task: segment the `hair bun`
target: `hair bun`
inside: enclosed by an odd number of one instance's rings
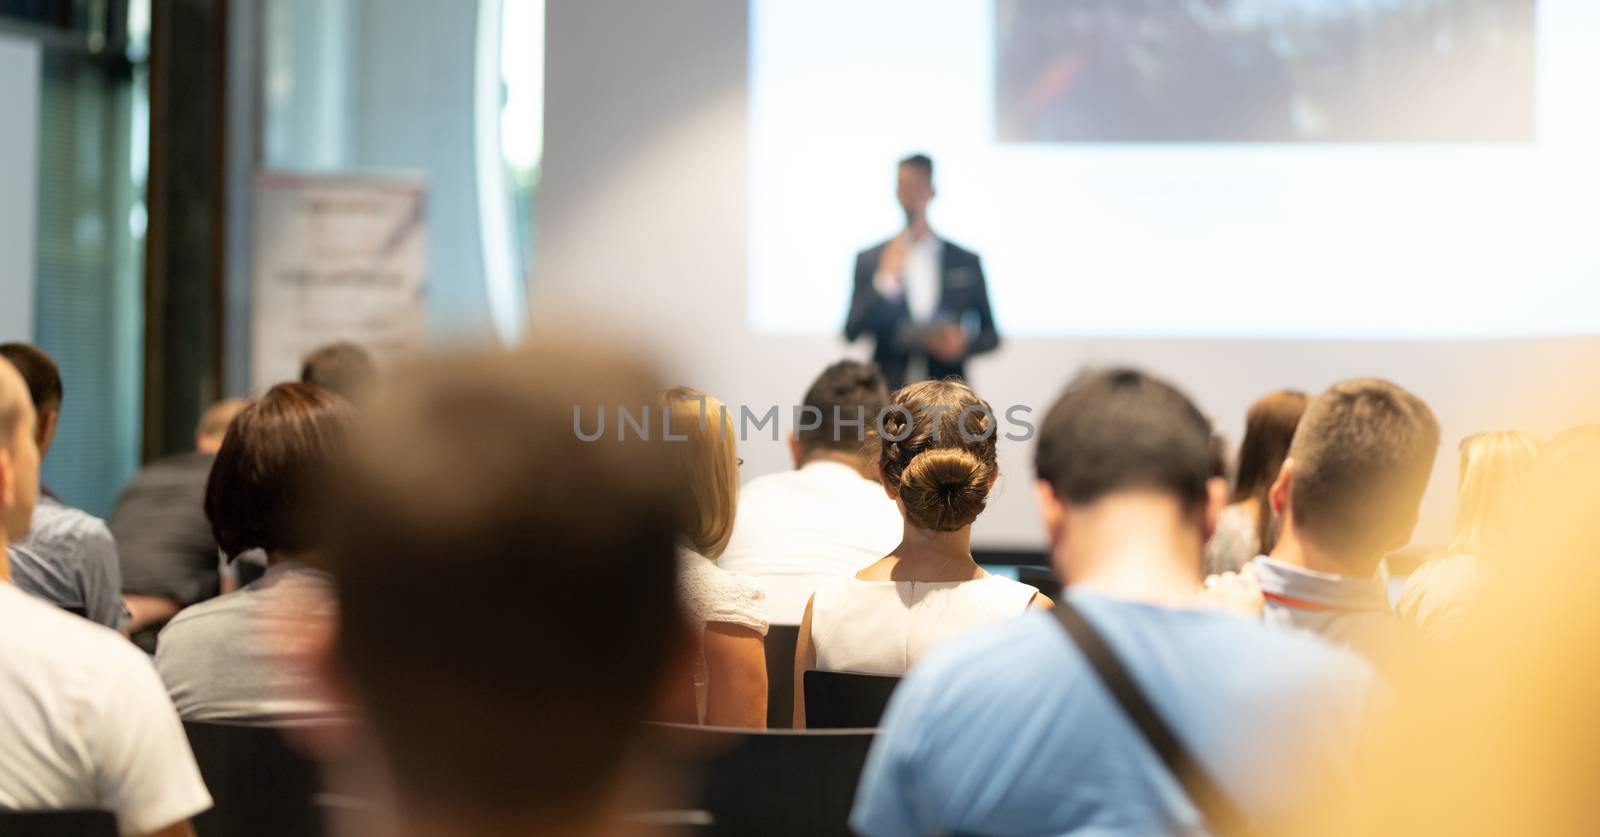
[[[985,507],[993,470],[973,453],[963,448],[940,447],[925,450],[912,457],[900,475],[900,496],[905,505],[907,518],[917,527],[937,531],[954,531],[972,523]]]

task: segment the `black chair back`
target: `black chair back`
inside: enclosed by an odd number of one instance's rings
[[[265,576],[265,567],[261,564],[245,559],[235,559],[234,565],[237,582],[239,587],[244,587]]]
[[[806,837],[850,834],[847,823],[864,763],[874,735],[874,730],[742,730],[671,725],[651,725],[662,732],[662,750],[668,769],[676,772],[674,779],[687,777],[691,796],[685,808],[706,814],[708,823],[692,833],[712,835],[765,835],[769,837]]]
[[[117,837],[118,831],[116,819],[111,813],[100,811],[17,812],[0,810],[0,837]]]
[[[1017,568],[1017,580],[1022,583],[1030,585],[1052,599],[1059,600],[1062,594],[1062,586],[1051,568],[1045,567],[1034,567],[1024,566]]]
[[[289,747],[278,727],[213,723],[187,722],[183,723],[203,779],[214,800],[214,807],[193,820],[198,837],[263,837],[287,835],[322,837],[326,832],[323,817],[314,799],[320,791],[320,777],[315,763]]]
[[[880,722],[893,692],[902,678],[891,676],[829,671],[812,670],[804,673],[806,726],[811,729],[876,728]]]
[[[775,625],[770,626],[765,641],[765,654],[769,687],[767,725],[769,729],[789,729],[793,727],[794,663],[799,627],[794,625]]]

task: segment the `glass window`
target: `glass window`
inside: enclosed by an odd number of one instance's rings
[[[103,517],[109,512],[119,488],[138,466],[142,367],[142,268],[148,111],[145,48],[119,36],[124,32],[148,37],[149,2],[94,4],[98,14],[71,17],[72,28],[58,36],[42,36],[39,114],[37,237],[34,304],[34,342],[57,359],[66,393],[55,443],[43,464],[42,479],[62,500]],[[105,13],[128,14],[126,22],[108,27]]]
[[[504,92],[500,126],[501,144],[513,206],[513,225],[518,249],[517,260],[520,276],[528,277],[532,262],[532,233],[534,217],[534,197],[539,179],[543,139],[544,47],[545,0],[503,0],[501,64]]]

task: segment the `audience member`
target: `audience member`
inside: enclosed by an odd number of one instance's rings
[[[141,630],[164,623],[181,609],[219,594],[218,547],[203,509],[205,484],[229,423],[248,403],[241,399],[225,399],[205,410],[196,429],[195,449],[152,462],[138,472],[120,494],[107,524],[116,540],[122,570],[124,601],[131,617],[128,629],[137,636]]]
[[[323,538],[316,519],[335,458],[342,452],[350,407],[342,397],[318,387],[296,383],[277,385],[233,418],[209,475],[204,506],[217,543],[231,560],[247,550],[260,549],[267,557],[267,574],[238,590],[182,610],[160,634],[155,663],[181,717],[190,721],[283,722],[325,717],[336,710],[316,700],[316,692],[268,639],[263,627],[274,606],[298,587],[326,585],[321,571]]]
[[[378,371],[376,363],[368,351],[352,342],[336,342],[315,350],[303,359],[300,380],[304,383],[312,384],[340,395],[352,404],[359,405],[363,403],[378,381]]]
[[[1413,663],[1418,633],[1393,613],[1380,567],[1386,554],[1409,543],[1437,452],[1440,430],[1432,412],[1420,398],[1391,382],[1374,379],[1356,379],[1338,383],[1317,397],[1307,408],[1271,492],[1271,501],[1282,528],[1270,556],[1258,557],[1252,565],[1266,600],[1264,618],[1269,623],[1308,629],[1365,655],[1391,675],[1395,666]]]
[[[1593,468],[1600,460],[1600,424],[1589,424],[1566,430],[1542,448],[1536,461],[1531,498],[1527,505],[1524,556],[1529,562],[1527,572],[1538,574],[1567,562],[1600,556],[1600,517],[1593,513],[1600,494],[1600,469]]]
[[[115,542],[104,521],[60,501],[46,486],[41,486],[39,501],[33,511],[30,533],[10,545],[11,576],[16,587],[112,629],[123,629],[129,619],[122,603],[122,582]],[[0,354],[24,377],[38,418],[34,435],[41,459],[47,457],[56,435],[65,393],[56,363],[48,354],[28,344],[12,343],[0,345]]]
[[[667,390],[659,401],[663,414],[661,445],[666,448],[679,476],[687,527],[680,555],[680,589],[686,610],[701,643],[695,677],[701,718],[707,725],[764,728],[766,724],[767,682],[764,643],[768,623],[761,589],[748,577],[725,570],[715,563],[731,539],[736,509],[740,460],[736,455],[735,430],[725,406],[715,398],[684,386]]]
[[[1477,597],[1489,568],[1513,559],[1527,544],[1519,541],[1519,527],[1523,521],[1530,478],[1539,449],[1539,439],[1525,432],[1509,431],[1476,434],[1461,440],[1457,514],[1454,539],[1443,555],[1422,566],[1409,577],[1396,608],[1401,617],[1418,626],[1429,637],[1448,640],[1454,636],[1470,603]]]
[[[1236,480],[1230,501],[1219,517],[1215,531],[1205,547],[1205,570],[1208,575],[1239,570],[1256,556],[1271,550],[1270,536],[1272,516],[1269,493],[1288,451],[1297,425],[1309,401],[1305,393],[1292,390],[1281,390],[1269,394],[1256,401],[1247,411],[1245,435],[1239,449]]]
[[[1452,642],[1438,644],[1427,664],[1407,673],[1406,699],[1398,703],[1363,764],[1363,794],[1355,800],[1332,799],[1319,811],[1309,811],[1297,833],[1334,836],[1357,834],[1548,835],[1591,833],[1595,827],[1593,766],[1600,749],[1600,727],[1594,722],[1593,687],[1600,677],[1600,564],[1600,518],[1593,513],[1600,501],[1600,424],[1567,430],[1542,447],[1522,487],[1526,496],[1514,572],[1494,572],[1480,594],[1485,605],[1463,613]]]
[[[187,820],[211,805],[178,719],[145,655],[116,633],[73,616],[19,591],[11,582],[4,550],[0,550],[0,811],[105,810],[116,816],[120,834],[177,837],[193,834]],[[35,429],[36,415],[23,379],[9,364],[0,364],[0,547],[27,534],[37,497],[39,455]]]
[[[659,391],[636,363],[545,339],[517,353],[462,356],[406,370],[402,385],[384,387],[358,421],[352,464],[337,481],[331,502],[332,539],[327,553],[339,600],[333,679],[372,724],[392,780],[398,837],[508,837],[515,834],[624,834],[620,801],[627,793],[624,775],[641,745],[642,723],[676,679],[690,643],[676,593],[680,482],[663,459],[670,446],[620,442],[613,434],[587,443],[574,434],[573,415],[628,408],[635,416]]]
[[[1196,608],[1203,546],[1226,497],[1225,481],[1209,478],[1208,422],[1187,398],[1170,385],[1135,371],[1119,370],[1083,376],[1072,385],[1041,422],[1036,457],[1038,493],[1057,572],[1070,583],[1061,610],[1089,623],[1192,758],[1193,776],[1207,775],[1218,789],[1209,810],[1227,803],[1250,823],[1271,828],[1297,816],[1302,792],[1343,784],[1352,761],[1373,675],[1364,661],[1302,633],[1278,630],[1230,613]],[[869,758],[851,822],[866,835],[932,834],[1215,833],[1226,825],[1207,818],[1111,695],[1056,614],[1039,612],[974,630],[934,651],[899,686]]]
[[[988,403],[966,385],[954,380],[914,383],[896,392],[883,418],[876,446],[885,495],[895,501],[903,519],[902,539],[887,556],[854,574],[820,587],[806,607],[796,651],[796,727],[804,726],[803,673],[811,669],[901,675],[932,648],[956,635],[980,625],[1020,615],[1032,606],[1049,607],[1051,602],[1033,587],[985,572],[971,557],[971,525],[982,512],[998,475],[996,418]]]
[[[1211,477],[1227,480],[1229,476],[1229,466],[1226,449],[1227,445],[1225,437],[1219,433],[1213,432],[1209,441],[1209,473]]]
[[[717,563],[725,569],[750,575],[764,589],[768,616],[773,623],[798,625],[810,595],[824,582],[854,573],[888,554],[900,540],[903,525],[899,513],[876,480],[876,464],[865,449],[867,434],[889,399],[883,377],[874,365],[847,360],[830,365],[811,385],[803,400],[804,416],[788,439],[795,470],[756,478],[741,487],[733,536]]]

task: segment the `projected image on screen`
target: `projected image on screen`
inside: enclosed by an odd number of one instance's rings
[[[751,0],[749,127],[748,311],[757,332],[841,334],[851,300],[857,254],[899,233],[906,221],[896,198],[896,159],[924,151],[937,163],[929,221],[938,237],[980,254],[997,329],[1005,337],[1169,339],[1476,339],[1600,333],[1600,248],[1594,247],[1594,204],[1600,193],[1599,0],[779,0]]]
[[[1002,142],[1496,142],[1532,140],[1534,132],[1534,0],[1000,0],[996,0],[996,121]]]

